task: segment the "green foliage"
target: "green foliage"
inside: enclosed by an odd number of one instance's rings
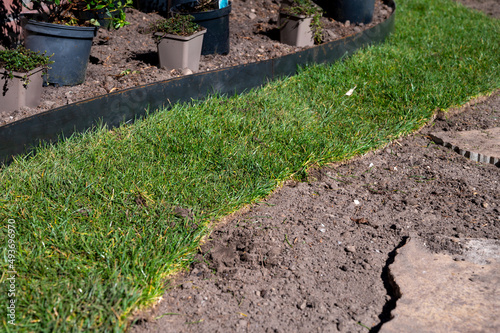
[[[311,27],[313,34],[313,38],[316,44],[321,44],[323,37],[323,28],[322,24],[320,20],[323,14],[323,10],[319,7],[311,0],[290,0],[289,5],[282,5],[281,10],[282,12],[290,15],[299,16],[312,17]]]
[[[322,9],[316,5],[313,1],[309,0],[291,0],[289,6],[283,6],[282,9],[284,12],[291,14],[307,16],[308,17],[316,15],[322,15]]]
[[[271,83],[260,89],[229,98],[211,97],[205,101],[173,106],[150,115],[141,121],[112,130],[102,129],[72,137],[57,145],[40,148],[35,156],[19,156],[10,166],[0,169],[0,270],[9,271],[6,248],[7,220],[12,218],[16,224],[16,264],[17,275],[16,332],[117,332],[126,330],[128,316],[136,309],[153,303],[165,290],[165,278],[189,265],[201,238],[208,235],[207,224],[267,195],[284,180],[295,175],[303,178],[310,166],[344,160],[380,147],[399,136],[412,133],[428,121],[436,108],[446,109],[500,88],[500,22],[448,0],[399,0],[396,30],[386,43],[362,50],[340,63],[305,67],[298,75]],[[193,211],[193,220],[179,218],[174,212],[177,206]],[[0,311],[0,330],[9,331],[6,310],[5,306]],[[0,291],[0,304],[8,304],[8,292]],[[344,94],[355,86],[356,90],[350,97]],[[7,286],[4,274],[0,279],[0,286]]]
[[[74,26],[84,26],[92,25],[99,26],[97,19],[98,13],[103,13],[105,19],[110,20],[112,28],[117,29],[129,24],[126,20],[125,8],[130,7],[133,0],[69,0],[65,1],[57,0],[31,0],[33,9],[37,11],[39,15],[37,19],[49,22],[49,23],[64,24]],[[88,19],[80,14],[85,11],[93,13],[94,18]]]
[[[23,46],[19,46],[15,49],[0,50],[0,68],[5,69],[11,79],[14,77],[13,72],[27,73],[36,68],[41,67],[45,69],[54,61],[50,61],[50,56],[46,56],[46,53],[41,54],[27,49]],[[28,83],[28,79],[25,75],[24,80],[26,86]]]
[[[118,29],[124,26],[130,24],[126,20],[125,8],[132,6],[132,0],[124,0],[120,1],[112,0],[83,0],[86,4],[86,11],[105,11],[105,19],[111,20],[111,25],[114,29]]]
[[[150,26],[148,30],[154,34],[160,33],[165,34],[169,34],[183,36],[190,36],[204,28],[193,21],[194,17],[191,15],[186,15],[176,14],[168,19],[161,19],[154,22]],[[163,37],[157,35],[154,37],[158,40]]]

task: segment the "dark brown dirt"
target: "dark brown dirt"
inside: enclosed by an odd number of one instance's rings
[[[81,85],[70,87],[47,87],[43,89],[41,105],[36,108],[24,108],[13,112],[0,114],[0,126],[26,117],[64,105],[132,87],[160,81],[183,75],[183,71],[158,68],[158,60],[156,44],[149,34],[140,33],[152,22],[162,17],[154,13],[146,14],[130,8],[127,13],[128,26],[116,31],[99,30],[93,44],[85,82]],[[212,55],[202,56],[200,67],[201,72],[278,57],[301,49],[280,43],[277,23],[279,4],[279,0],[233,0],[230,18],[230,51],[228,55]],[[371,27],[385,20],[392,12],[391,8],[383,4],[381,0],[376,0],[376,4],[373,22],[367,25],[343,24],[324,17],[323,22],[325,27],[324,42],[341,38]]]
[[[489,16],[493,17],[498,18],[500,17],[500,0],[458,0],[458,2],[460,2],[465,5],[473,9],[483,12]]]
[[[190,272],[178,278],[159,304],[150,312],[141,315],[141,320],[129,331],[136,332],[367,332],[366,326],[376,331],[388,316],[391,305],[392,291],[386,267],[392,262],[395,249],[412,233],[422,238],[430,250],[449,252],[459,257],[461,249],[457,240],[470,237],[500,239],[500,169],[492,165],[475,163],[448,149],[434,144],[427,135],[430,131],[444,130],[453,131],[500,127],[500,91],[493,96],[480,104],[465,106],[456,116],[438,118],[418,134],[396,141],[385,148],[348,163],[310,171],[308,183],[290,181],[263,202],[253,206],[246,212],[231,217],[213,233],[200,251]]]

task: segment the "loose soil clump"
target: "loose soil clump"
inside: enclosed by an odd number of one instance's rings
[[[154,39],[146,32],[151,23],[163,17],[154,13],[143,13],[134,9],[127,9],[127,19],[131,24],[115,31],[109,31],[105,29],[99,29],[98,34],[93,43],[85,82],[81,85],[69,87],[58,87],[50,86],[43,89],[41,105],[36,108],[25,108],[8,113],[2,113],[0,117],[0,126],[42,112],[61,106],[128,88],[161,81],[191,73],[177,69],[171,70],[159,68],[157,49]],[[230,51],[228,55],[210,55],[202,56],[199,71],[202,72],[275,58],[301,50],[302,48],[293,47],[279,42],[278,18],[279,0],[238,0],[232,2],[232,11],[230,15]],[[321,18],[324,25],[324,43],[351,35],[379,24],[391,15],[392,9],[381,1],[377,0],[372,23],[366,25],[360,24],[341,23],[325,17]]]

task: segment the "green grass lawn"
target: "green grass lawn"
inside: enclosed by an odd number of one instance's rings
[[[268,194],[289,177],[304,177],[309,166],[344,160],[377,148],[398,137],[412,132],[426,123],[437,108],[446,109],[500,88],[500,23],[447,0],[398,0],[396,32],[385,44],[365,49],[343,62],[327,66],[312,66],[304,69],[296,76],[271,83],[261,89],[230,98],[213,97],[203,102],[178,105],[167,111],[159,111],[136,123],[113,130],[102,129],[73,137],[53,147],[42,148],[35,157],[19,157],[11,166],[0,168],[0,232],[2,279],[0,294],[2,330],[35,332],[96,331],[123,331],[126,327],[130,313],[137,308],[152,304],[165,289],[165,279],[171,274],[189,265],[200,239],[209,233],[208,224]],[[15,221],[15,255],[16,283],[16,326],[9,325],[7,316],[9,264],[7,248],[9,218]],[[191,209],[193,220],[175,216],[175,207]],[[345,96],[346,91],[357,86],[352,96]]]

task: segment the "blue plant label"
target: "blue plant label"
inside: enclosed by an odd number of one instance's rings
[[[228,6],[228,0],[219,0],[219,9],[220,9],[224,8]]]

